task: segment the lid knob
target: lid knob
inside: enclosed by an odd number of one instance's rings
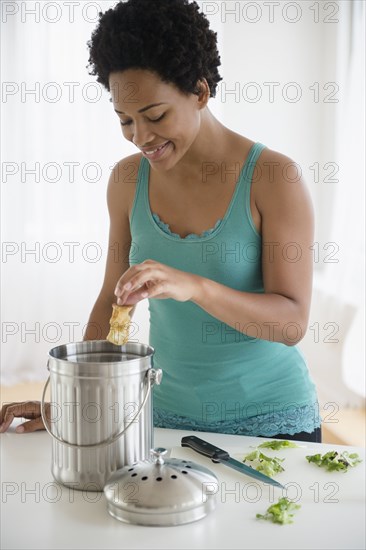
[[[164,448],[159,447],[150,450],[151,456],[153,457],[155,464],[161,465],[164,464],[163,454],[164,456],[167,452],[168,451]]]

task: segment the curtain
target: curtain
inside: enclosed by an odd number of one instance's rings
[[[61,2],[3,2],[2,7],[2,91],[1,108],[2,130],[2,255],[1,259],[2,277],[2,358],[1,383],[8,384],[30,380],[42,380],[47,376],[47,353],[54,346],[82,339],[83,329],[101,286],[105,266],[108,231],[108,216],[106,202],[106,187],[111,169],[119,159],[134,152],[134,147],[123,139],[109,99],[109,94],[87,73],[88,53],[86,44],[98,19],[98,2],[67,3]],[[113,2],[100,2],[104,12]]]
[[[337,82],[339,86],[340,98],[336,106],[335,148],[337,164],[339,168],[338,175],[333,190],[334,196],[330,240],[337,248],[337,263],[326,262],[321,285],[335,300],[343,303],[346,311],[343,321],[343,331],[348,332],[342,353],[342,377],[345,388],[353,390],[356,394],[353,399],[349,398],[348,404],[359,402],[357,395],[365,396],[364,345],[365,325],[364,321],[365,305],[365,207],[365,4],[362,0],[340,1],[337,48]],[[331,385],[332,374],[331,369],[327,383]],[[349,310],[353,308],[353,315],[349,316]],[[328,253],[336,249],[330,247]],[[333,371],[333,378],[338,375]]]

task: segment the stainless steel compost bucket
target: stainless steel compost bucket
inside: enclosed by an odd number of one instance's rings
[[[149,458],[153,446],[152,385],[160,383],[161,371],[152,368],[154,350],[149,346],[137,343],[128,343],[123,346],[117,346],[105,341],[87,341],[63,345],[53,348],[49,353],[48,367],[50,374],[43,391],[41,408],[43,421],[47,430],[53,438],[52,459],[52,473],[56,481],[79,490],[101,491],[113,472],[126,465]],[[45,396],[49,382],[51,390],[50,420],[48,423],[45,412]]]

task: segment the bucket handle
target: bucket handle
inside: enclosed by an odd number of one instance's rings
[[[43,390],[41,404],[41,415],[46,430],[53,439],[67,446],[74,448],[90,448],[88,449],[104,447],[117,441],[140,416],[149,397],[152,386],[155,384],[159,385],[161,381],[162,373],[161,369],[151,369],[146,372],[147,384],[147,389],[143,400],[136,414],[127,426],[117,434],[104,441],[98,443],[81,445],[82,444],[75,444],[67,442],[53,433],[48,423],[45,412],[45,394],[50,381],[50,376],[48,377]]]

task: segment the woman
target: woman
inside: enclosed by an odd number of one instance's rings
[[[296,345],[306,331],[311,300],[313,223],[312,207],[305,184],[297,175],[296,164],[289,158],[228,129],[215,118],[208,106],[220,80],[216,35],[196,3],[185,0],[129,0],[100,15],[100,21],[89,42],[91,72],[109,92],[125,138],[135,144],[139,152],[120,161],[111,174],[107,192],[110,217],[110,245],[103,287],[91,313],[85,339],[105,338],[108,333],[112,302],[132,305],[148,297],[150,314],[150,343],[155,349],[154,364],[164,372],[162,385],[154,389],[154,426],[321,442],[316,391],[305,362]],[[15,416],[24,415],[24,404],[12,404],[2,411],[3,432]],[[25,432],[43,428],[38,409],[31,403],[33,420],[22,425]]]

